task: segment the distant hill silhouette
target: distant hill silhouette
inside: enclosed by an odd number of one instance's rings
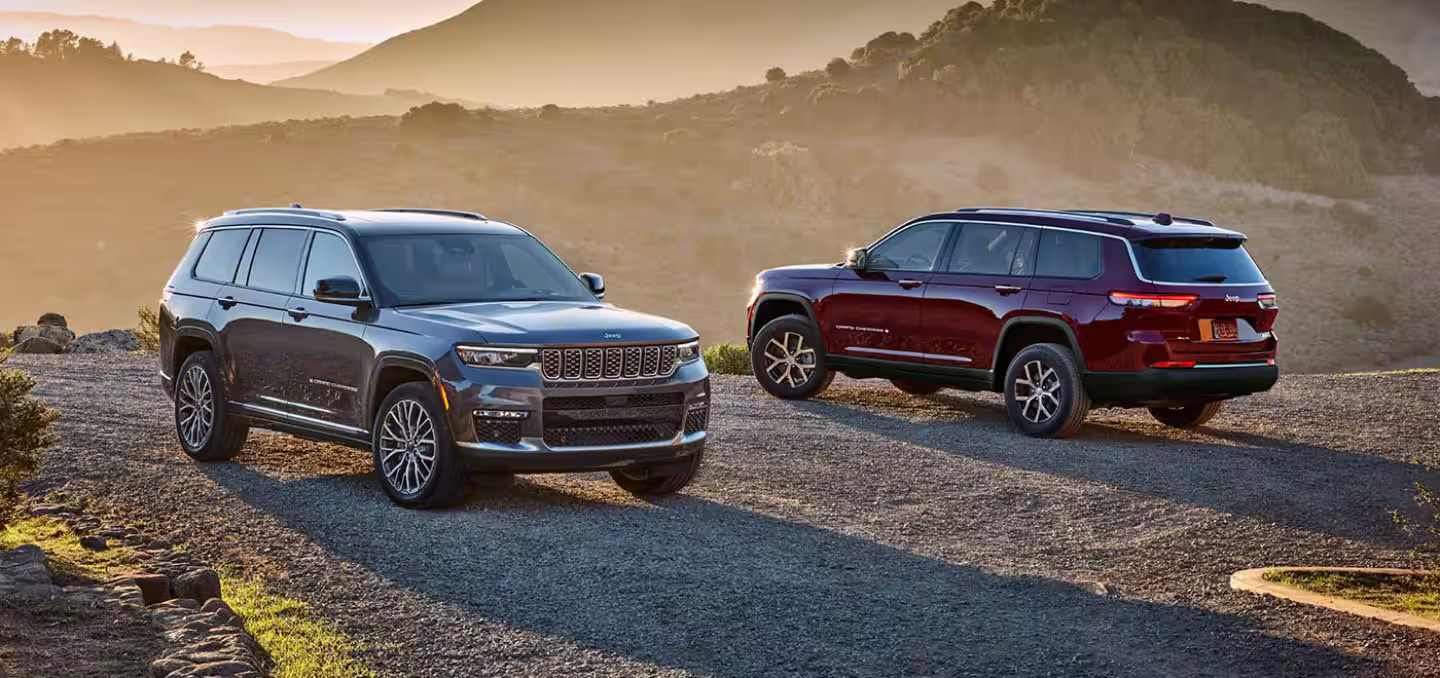
[[[243,80],[258,84],[269,84],[277,81],[306,75],[338,63],[337,61],[296,61],[292,62],[263,64],[236,64],[212,65],[207,68],[207,72],[222,78]]]
[[[1440,0],[1256,0],[1262,4],[1279,9],[1304,12],[1353,36],[1368,46],[1377,49],[1406,70],[1417,85],[1429,95],[1440,95]]]
[[[336,62],[358,54],[368,48],[370,44],[355,42],[337,42],[301,37],[277,30],[248,26],[225,25],[181,28],[99,16],[83,16],[46,12],[0,11],[0,37],[16,36],[30,42],[47,30],[61,29],[96,38],[106,43],[117,42],[137,58],[148,59],[175,58],[184,51],[193,51],[201,61],[211,64],[273,64],[304,61]]]
[[[174,64],[125,59],[119,44],[107,46],[97,40],[66,34],[65,38],[32,49],[18,40],[0,41],[0,148],[49,142],[65,138],[99,136],[138,131],[210,127],[300,118],[401,113],[418,101],[404,97],[367,97],[288,88],[278,88],[228,80]],[[415,95],[427,101],[434,97]]]
[[[360,93],[378,93],[391,88],[417,88],[456,97],[508,105],[598,105],[666,99],[757,82],[767,67],[805,68],[843,54],[855,44],[885,29],[918,31],[957,2],[954,0],[486,0],[442,23],[396,37],[352,59],[316,73],[278,84]]]

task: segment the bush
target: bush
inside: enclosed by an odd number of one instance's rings
[[[409,129],[416,129],[426,131],[451,131],[459,128],[472,119],[471,113],[460,104],[433,102],[424,105],[412,108],[401,117],[401,127]]]
[[[555,120],[563,117],[563,110],[560,106],[553,104],[547,104],[539,109],[538,116],[541,120]]]
[[[1418,520],[1409,518],[1397,511],[1392,511],[1392,517],[1397,525],[1406,533],[1419,538],[1420,543],[1412,552],[1423,568],[1433,571],[1440,571],[1440,495],[1422,483],[1416,482],[1415,487],[1415,502],[1425,515],[1423,519]]]
[[[787,79],[788,75],[784,69],[779,67],[773,67],[766,72],[765,77],[767,82],[779,82]]]
[[[1343,316],[1361,328],[1376,329],[1386,329],[1394,326],[1394,318],[1389,306],[1381,300],[1369,295],[1363,295],[1354,299],[1343,312]]]
[[[59,414],[27,396],[35,383],[31,377],[17,370],[0,368],[0,530],[7,525],[21,497],[20,484],[33,475],[36,469],[40,451],[53,442],[50,425]],[[0,366],[9,357],[9,353],[0,353]]]
[[[159,321],[157,309],[146,306],[142,306],[137,309],[138,325],[132,332],[138,343],[142,352],[155,353],[160,350]]]
[[[749,375],[753,374],[750,352],[744,345],[735,343],[724,343],[707,347],[704,352],[704,359],[708,368],[712,373],[730,375]]]
[[[825,70],[828,75],[834,78],[842,78],[851,74],[853,69],[850,63],[842,57],[836,57],[827,64]]]
[[[1358,236],[1371,235],[1379,226],[1379,220],[1374,214],[1355,204],[1343,201],[1337,201],[1330,210],[1330,218],[1348,233]]]
[[[995,194],[1008,192],[1011,187],[1011,180],[1007,172],[1001,167],[993,163],[986,162],[980,167],[975,180],[977,187],[989,193]]]

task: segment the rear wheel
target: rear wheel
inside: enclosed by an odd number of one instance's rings
[[[249,426],[245,419],[229,414],[225,385],[219,375],[213,353],[209,351],[200,351],[189,355],[176,376],[175,391],[175,420],[177,435],[184,451],[193,459],[200,461],[222,461],[231,459],[239,453],[248,435]]]
[[[640,496],[651,496],[671,494],[682,490],[696,477],[703,462],[703,451],[698,451],[690,457],[678,463],[649,466],[611,471],[610,476],[620,487],[633,494]]]
[[[469,474],[454,451],[454,445],[445,422],[443,411],[434,390],[428,382],[414,382],[401,385],[393,390],[381,405],[373,433],[372,450],[376,475],[387,494],[395,503],[412,508],[436,508],[454,505],[463,499]]]
[[[787,399],[806,399],[822,393],[833,382],[834,374],[824,365],[823,340],[818,329],[808,317],[800,315],[786,315],[769,322],[756,334],[751,351],[753,371],[762,387],[776,397]]]
[[[1063,438],[1072,436],[1078,432],[1088,414],[1091,402],[1080,378],[1080,371],[1069,348],[1060,344],[1044,343],[1029,346],[1019,352],[1012,361],[1006,373],[1005,396],[1008,412],[1015,425],[1028,435],[1046,438]]]
[[[890,380],[895,387],[903,392],[914,395],[930,395],[936,393],[942,389],[940,385],[928,382],[907,380]]]
[[[1222,409],[1223,401],[1213,401],[1188,406],[1167,408],[1159,407],[1149,408],[1150,412],[1155,419],[1168,426],[1181,429],[1195,428],[1206,424]]]

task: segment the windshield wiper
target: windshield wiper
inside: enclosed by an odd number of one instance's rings
[[[1196,278],[1195,282],[1203,282],[1218,283],[1223,282],[1228,279],[1228,275],[1218,274]]]

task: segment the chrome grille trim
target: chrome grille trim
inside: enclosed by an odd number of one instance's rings
[[[540,350],[540,364],[542,376],[550,382],[592,382],[637,379],[669,378],[678,368],[678,344],[642,345],[593,348],[546,348]]]

